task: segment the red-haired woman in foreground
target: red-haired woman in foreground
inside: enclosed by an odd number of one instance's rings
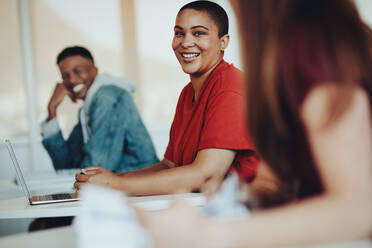
[[[250,132],[261,157],[275,175],[297,192],[296,201],[252,213],[250,217],[229,221],[215,220],[182,203],[162,213],[142,215],[142,220],[154,239],[156,247],[281,247],[369,238],[372,233],[372,137],[371,114],[372,80],[372,48],[371,31],[361,20],[352,0],[249,0],[231,1],[240,23],[241,43],[243,49],[247,89],[247,112]]]

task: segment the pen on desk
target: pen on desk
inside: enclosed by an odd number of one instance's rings
[[[92,174],[96,174],[96,172],[90,173],[90,171],[97,171],[97,169],[95,168],[83,168],[85,169],[81,169],[80,174],[84,174],[87,175],[91,174],[92,176]]]

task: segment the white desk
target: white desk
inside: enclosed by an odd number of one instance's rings
[[[0,200],[0,219],[25,218],[55,217],[70,216],[77,216],[79,209],[79,201],[72,202],[48,204],[30,206],[25,197],[24,197],[5,200]],[[158,210],[167,208],[172,201],[178,195],[158,195],[155,196],[130,197],[129,200],[133,204],[146,210]],[[205,204],[205,198],[202,194],[194,193],[179,194],[186,199],[194,206],[201,206]]]
[[[76,240],[77,237],[74,226],[67,226],[69,227],[64,227],[31,233],[27,233],[21,234],[0,238],[0,247],[5,248],[30,247],[47,248],[51,247],[56,248],[64,248],[66,247],[73,248],[77,247]],[[371,241],[353,241],[355,242],[350,242],[338,244],[333,244],[313,246],[299,247],[302,248],[371,248],[372,246]]]
[[[20,197],[12,199],[4,200],[0,200],[0,219],[26,218],[54,217],[70,216],[74,216],[78,213],[79,202],[72,202],[49,204],[31,206],[28,202],[25,197]]]
[[[51,248],[49,247],[58,248],[73,248],[77,247],[76,242],[76,236],[75,231],[73,226],[67,226],[69,227],[64,227],[52,229],[30,233],[24,233],[0,238],[0,248],[8,248],[27,247],[34,248],[32,247],[43,248]]]
[[[31,206],[22,192],[12,181],[8,180],[9,181],[0,181],[0,219],[31,218],[52,217],[75,216],[78,214],[79,208],[79,201],[71,202],[49,204],[35,205]],[[163,209],[168,207],[172,201],[177,195],[158,195],[154,196],[129,197],[129,201],[135,205],[149,211]],[[193,206],[201,206],[205,204],[206,200],[202,194],[196,193],[185,193],[178,196],[185,197]],[[45,190],[47,191],[60,192],[64,190],[71,190],[71,183],[67,184],[61,184],[48,186],[49,190]]]

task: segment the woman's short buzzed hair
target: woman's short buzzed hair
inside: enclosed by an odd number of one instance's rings
[[[216,3],[209,1],[194,1],[185,5],[179,10],[178,14],[184,10],[187,9],[192,9],[194,10],[206,12],[211,18],[217,26],[218,28],[218,36],[221,37],[226,34],[228,34],[228,30],[229,24],[228,17],[226,12],[221,6]]]

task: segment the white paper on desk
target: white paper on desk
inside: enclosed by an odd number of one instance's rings
[[[127,199],[122,192],[94,185],[85,185],[80,193],[81,201],[80,212],[76,218],[74,223],[76,228],[77,236],[77,248],[100,248],[104,247],[117,248],[148,248],[152,247],[149,236],[146,232],[140,225],[137,219],[134,209],[129,206]]]
[[[206,205],[202,209],[204,213],[212,217],[223,219],[232,219],[247,216],[249,215],[249,210],[239,199],[240,190],[239,189],[239,180],[237,174],[231,174],[224,180],[218,192],[209,199]]]

